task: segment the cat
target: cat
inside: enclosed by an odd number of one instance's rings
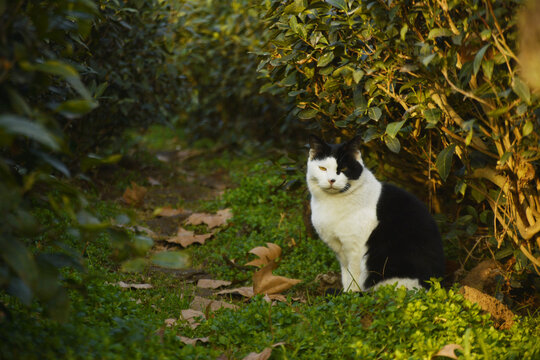
[[[341,277],[344,291],[362,291],[388,284],[396,283],[409,289],[428,288],[430,279],[444,276],[444,256],[441,238],[437,225],[425,205],[412,194],[394,185],[378,181],[370,170],[365,167],[360,153],[361,137],[358,136],[342,144],[329,144],[311,134],[306,178],[311,197],[311,220],[319,236],[335,253],[341,266]]]

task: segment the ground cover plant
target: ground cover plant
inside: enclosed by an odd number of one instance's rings
[[[174,234],[176,226],[184,226],[202,234],[208,230],[206,225],[188,226],[181,217],[153,217],[154,209],[168,205],[179,209],[179,203],[166,203],[177,187],[188,187],[208,177],[214,178],[224,165],[232,172],[227,179],[227,189],[221,196],[183,200],[182,207],[188,210],[211,213],[230,206],[234,215],[214,236],[203,244],[193,244],[186,249],[167,242],[168,235],[156,240],[154,252],[165,247],[189,253],[193,266],[183,270],[169,270],[147,265],[141,272],[122,272],[118,263],[114,261],[115,241],[106,233],[86,245],[83,262],[87,269],[86,274],[64,269],[64,280],[85,289],[70,291],[72,310],[67,321],[62,323],[37,315],[40,305],[37,301],[29,309],[15,299],[3,295],[2,358],[142,358],[221,358],[241,359],[251,353],[265,353],[273,358],[430,358],[446,345],[456,344],[462,347],[455,353],[464,359],[487,358],[535,358],[540,351],[537,341],[539,325],[538,314],[522,315],[509,330],[498,330],[494,319],[453,289],[443,289],[437,284],[429,291],[414,292],[388,287],[363,295],[353,294],[325,297],[318,276],[338,269],[337,262],[321,241],[307,236],[301,220],[305,193],[302,187],[285,187],[289,180],[298,180],[298,175],[284,176],[283,169],[290,160],[269,161],[261,158],[238,157],[229,153],[218,156],[207,148],[208,156],[200,155],[171,173],[170,164],[154,158],[177,147],[174,139],[164,140],[162,130],[152,132],[159,138],[144,140],[142,144],[167,144],[169,148],[136,157],[150,162],[137,165],[150,170],[147,175],[162,184],[153,186],[139,178],[140,184],[150,188],[142,205],[138,207],[125,203],[121,196],[127,174],[139,174],[139,169],[119,166],[102,171],[100,176],[117,180],[109,192],[119,194],[114,200],[98,200],[105,195],[90,189],[88,195],[100,217],[108,218],[130,213],[135,223],[165,234]],[[255,268],[243,266],[256,257],[247,251],[270,242],[279,244],[283,250],[275,273],[284,277],[301,279],[302,283],[283,293],[284,301],[269,301],[260,294],[249,299],[238,295],[217,295],[217,291],[197,287],[197,278],[205,278],[231,281],[230,289],[250,286]],[[183,312],[195,308],[194,300],[201,297],[214,300],[218,307],[225,303],[237,306],[232,309],[201,306],[195,322]],[[85,246],[67,232],[66,222],[59,222],[54,226],[65,242],[80,250]],[[55,217],[44,209],[35,214],[40,221],[49,222]],[[186,344],[191,339],[199,339],[194,346]],[[121,288],[120,281],[134,287]],[[167,224],[173,224],[172,230],[167,230]]]

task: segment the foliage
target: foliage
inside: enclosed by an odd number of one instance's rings
[[[260,351],[277,343],[285,343],[272,351],[277,358],[313,359],[318,358],[406,359],[413,358],[429,359],[446,344],[460,343],[464,349],[462,357],[466,359],[497,358],[534,359],[540,353],[540,348],[535,340],[538,335],[537,322],[526,320],[507,332],[495,330],[488,316],[482,314],[478,307],[465,300],[453,290],[445,290],[437,286],[428,291],[407,291],[403,288],[383,287],[375,292],[362,295],[354,294],[344,294],[337,297],[315,298],[311,304],[270,304],[259,298],[237,311],[225,311],[219,315],[211,318],[194,331],[194,336],[209,336],[209,342],[224,348],[236,358],[240,358],[251,351]]]
[[[85,210],[86,202],[81,193],[60,179],[72,175],[61,159],[62,154],[67,152],[68,147],[57,118],[73,118],[88,112],[97,105],[90,92],[83,84],[78,72],[68,59],[70,50],[76,40],[89,34],[92,18],[98,9],[92,2],[80,0],[68,2],[48,1],[44,2],[4,1],[0,3],[0,109],[0,216],[4,219],[0,234],[0,288],[29,306],[33,298],[40,299],[43,307],[52,315],[58,318],[65,318],[68,300],[67,290],[59,284],[60,268],[67,267],[81,268],[80,255],[50,234],[46,225],[40,226],[30,210],[31,207],[44,207],[55,213],[54,222],[68,222],[72,236],[83,239],[101,227],[100,221]],[[49,234],[43,241],[36,244],[48,250],[33,254],[27,247],[28,239],[41,233]]]
[[[167,5],[159,1],[138,1],[134,10],[126,2],[110,1],[95,2],[88,0],[26,2],[22,1],[0,2],[0,215],[5,221],[0,232],[0,288],[29,306],[33,299],[39,299],[47,312],[58,318],[65,318],[68,300],[67,290],[58,283],[62,277],[60,269],[66,267],[82,268],[80,254],[64,242],[75,239],[84,244],[92,241],[104,231],[116,245],[116,260],[124,260],[133,254],[140,255],[152,244],[152,240],[130,236],[123,228],[113,227],[130,221],[125,215],[113,220],[99,218],[89,209],[88,202],[80,189],[73,187],[69,180],[79,164],[82,170],[119,161],[119,155],[102,158],[87,152],[128,126],[137,126],[170,117],[178,76],[171,76],[162,45],[169,23]],[[49,219],[54,223],[62,223],[69,237],[58,238],[50,230],[51,224],[37,224],[35,213],[55,213]],[[78,174],[77,178],[88,180],[84,175]],[[33,245],[34,252],[29,250],[28,245]],[[148,104],[139,107],[139,101]]]
[[[293,97],[297,105],[294,113],[308,124],[318,124],[325,134],[340,137],[360,133],[380,165],[377,171],[403,183],[417,183],[437,211],[460,213],[462,206],[471,206],[491,224],[491,235],[485,245],[501,259],[514,253],[516,273],[540,269],[540,181],[536,174],[539,164],[540,121],[539,98],[527,86],[527,74],[520,73],[515,53],[517,34],[516,15],[522,1],[455,1],[451,0],[374,2],[347,0],[318,1],[296,0],[282,1],[266,1],[266,19],[272,50],[260,65],[269,82],[264,88]],[[452,195],[460,202],[454,209],[442,199]]]
[[[94,150],[108,140],[113,139],[126,129],[144,127],[157,123],[167,123],[176,117],[184,105],[179,99],[186,98],[187,94],[180,72],[171,53],[175,45],[174,38],[176,29],[173,6],[166,1],[113,1],[103,0],[98,2],[99,12],[92,24],[91,31],[85,39],[74,46],[78,49],[74,54],[74,60],[78,62],[81,74],[95,98],[99,100],[100,106],[87,116],[84,120],[70,120],[64,124],[72,142],[72,146],[77,153]]]
[[[0,294],[0,299],[7,309],[0,319],[0,357],[4,359],[55,359],[59,358],[156,359],[208,359],[223,356],[240,359],[249,354],[282,342],[271,350],[273,358],[383,358],[429,358],[444,345],[456,343],[464,347],[460,358],[471,359],[484,358],[535,359],[540,351],[537,341],[540,327],[538,313],[518,319],[514,327],[504,331],[496,330],[490,317],[453,290],[444,290],[437,284],[429,291],[416,292],[384,287],[373,293],[357,294],[344,294],[334,297],[317,296],[308,288],[307,303],[294,302],[270,304],[260,297],[235,303],[240,309],[206,313],[208,320],[200,320],[201,325],[196,330],[180,319],[181,310],[187,309],[197,291],[192,285],[172,274],[151,270],[140,273],[121,273],[109,256],[115,252],[114,241],[105,233],[87,244],[85,256],[88,272],[86,276],[74,271],[62,271],[65,279],[76,286],[84,287],[86,291],[69,293],[73,310],[65,323],[59,323],[33,313],[39,302],[28,309],[12,298]],[[282,166],[290,164],[291,160],[283,159],[276,163],[242,160],[236,155],[225,154],[208,160],[200,157],[194,161],[197,174],[222,165],[234,169],[233,181],[236,187],[225,192],[223,201],[204,202],[199,210],[215,210],[229,204],[238,216],[230,220],[230,227],[216,234],[214,239],[194,250],[193,255],[205,262],[216,276],[240,280],[246,270],[231,269],[222,259],[222,254],[242,265],[249,249],[271,240],[282,244],[283,254],[278,270],[285,276],[297,276],[308,282],[317,274],[336,268],[334,256],[322,242],[299,235],[302,192],[294,187],[286,191],[282,187]],[[53,231],[79,253],[86,245],[68,236],[66,224],[54,219],[56,215],[44,210],[35,215],[41,223],[50,223]],[[93,200],[92,207],[101,218],[115,217],[123,211],[117,205]],[[150,283],[154,288],[144,290],[124,289],[115,286],[120,280],[129,283]],[[186,345],[179,340],[178,335],[192,338],[209,336],[209,344]],[[165,326],[165,319],[177,319],[176,324],[170,327]],[[290,237],[294,237],[297,245],[291,247]]]
[[[204,136],[225,138],[229,141],[245,141],[249,136],[264,140],[269,138],[278,139],[282,132],[289,129],[291,122],[283,122],[285,103],[267,94],[259,94],[259,89],[263,84],[257,73],[257,55],[265,44],[264,26],[259,18],[258,0],[211,0],[207,1],[183,0],[177,6],[176,32],[167,45],[180,74],[185,78],[186,94],[184,98],[179,99],[183,107],[180,123],[187,129],[192,137],[196,139]]]

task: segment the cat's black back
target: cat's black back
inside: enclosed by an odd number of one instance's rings
[[[377,205],[377,216],[379,223],[368,239],[367,266],[369,273],[364,286],[369,287],[379,282],[393,277],[419,279],[422,286],[426,287],[430,285],[426,281],[433,277],[442,277],[444,273],[444,256],[440,233],[433,218],[424,204],[413,195],[391,184],[383,183],[382,190]]]

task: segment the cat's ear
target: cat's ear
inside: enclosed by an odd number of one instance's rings
[[[323,153],[325,149],[328,145],[321,139],[318,137],[314,135],[310,135],[309,138],[309,148],[310,146],[309,154],[309,158],[310,160],[314,158],[319,154]]]
[[[355,157],[358,161],[362,162],[362,160],[360,150],[360,146],[363,142],[363,140],[361,136],[360,135],[356,135],[356,136],[347,142],[346,145],[347,149],[354,154]]]

